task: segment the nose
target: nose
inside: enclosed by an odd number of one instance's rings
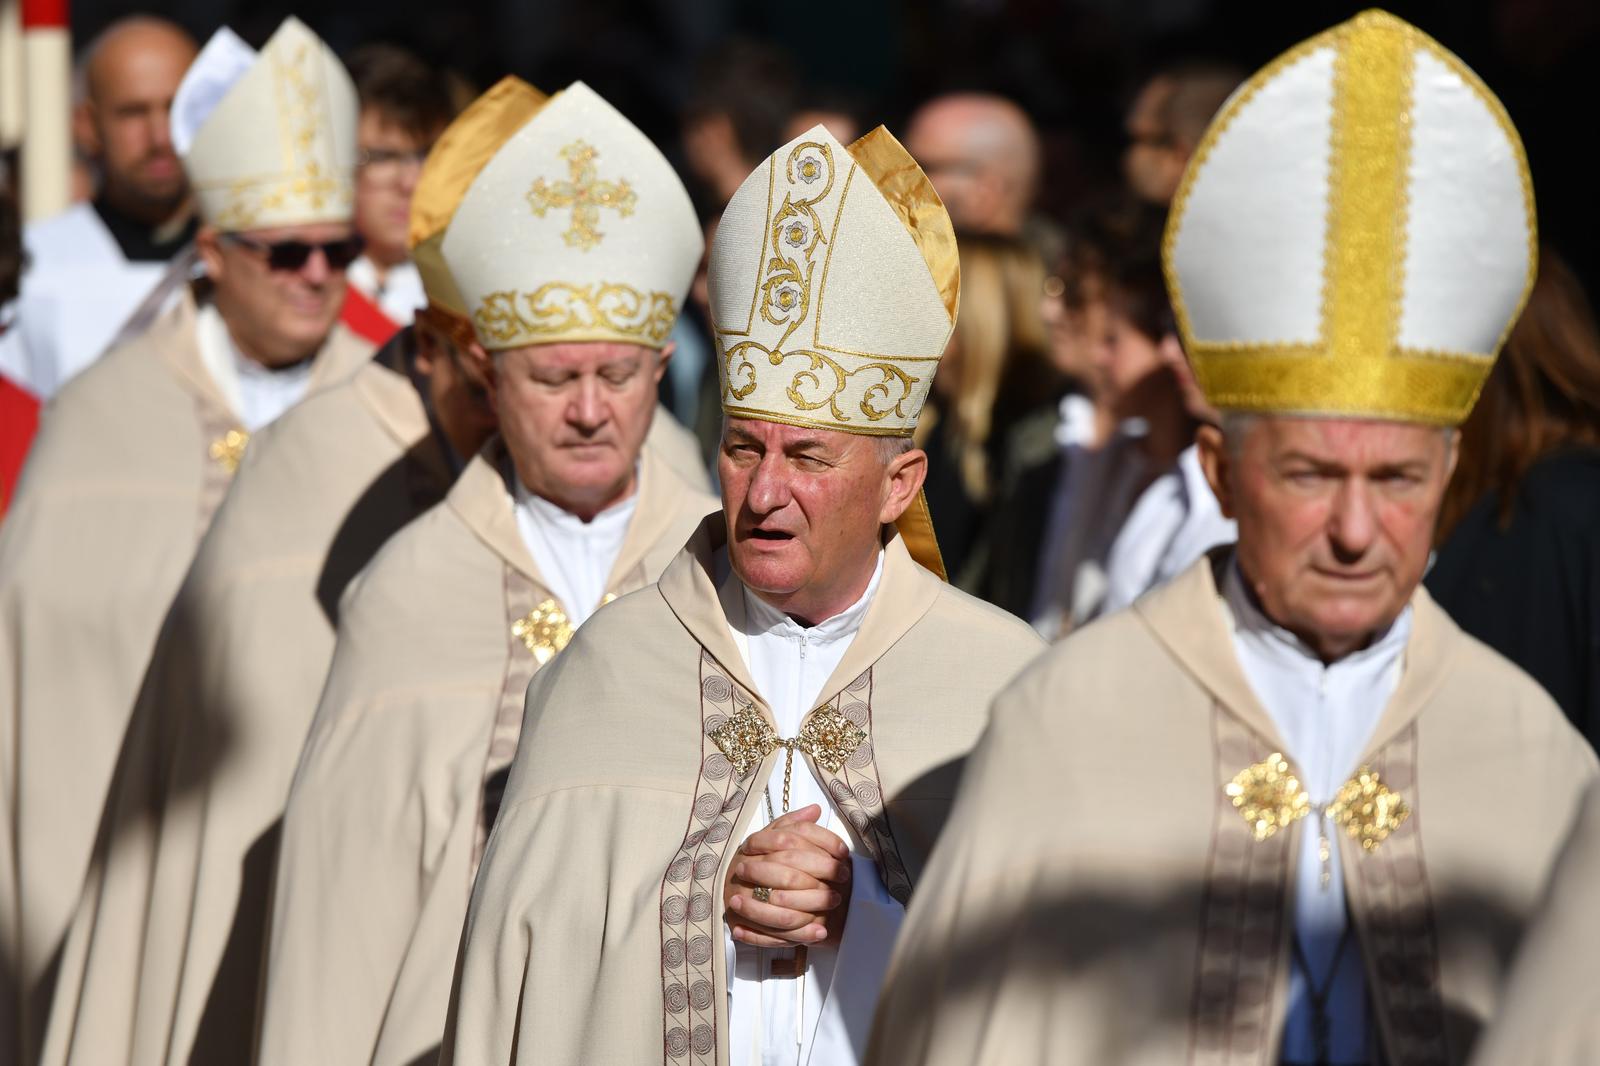
[[[311,253],[306,262],[299,272],[301,279],[309,284],[318,285],[326,283],[331,276],[332,270],[325,253],[321,247],[313,247]]]
[[[150,137],[154,148],[164,150],[172,149],[170,118],[168,110],[157,108],[150,118]]]
[[[1339,562],[1353,562],[1362,558],[1371,547],[1377,532],[1377,522],[1373,504],[1371,487],[1357,479],[1348,479],[1341,486],[1335,495],[1329,515],[1328,526],[1329,541]]]
[[[568,406],[567,416],[570,423],[585,433],[592,433],[604,425],[608,416],[606,404],[601,396],[598,380],[592,375],[585,375],[577,379],[575,391]]]
[[[782,455],[775,450],[765,455],[752,473],[746,493],[746,505],[751,512],[759,516],[771,514],[787,506],[792,496]]]

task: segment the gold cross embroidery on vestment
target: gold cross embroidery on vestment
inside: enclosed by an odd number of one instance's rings
[[[231,474],[237,471],[249,442],[250,434],[243,429],[231,429],[211,442],[208,449],[209,458],[218,463]]]
[[[599,179],[594,162],[599,153],[595,148],[580,140],[563,148],[559,154],[568,162],[569,178],[551,183],[542,177],[535,180],[526,197],[535,215],[542,218],[549,209],[572,209],[571,224],[563,235],[566,245],[587,251],[599,244],[605,235],[598,229],[599,211],[603,207],[615,210],[621,218],[630,216],[636,204],[637,195],[625,179],[613,181]]]

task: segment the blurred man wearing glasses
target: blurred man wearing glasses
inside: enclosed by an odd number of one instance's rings
[[[0,536],[0,849],[0,1033],[20,1044],[23,1062],[36,1060],[54,969],[86,870],[121,739],[163,617],[251,436],[312,391],[345,379],[370,358],[371,349],[335,325],[345,294],[344,270],[361,250],[353,229],[356,93],[339,60],[305,27],[291,18],[258,54],[226,30],[218,34],[189,69],[172,102],[173,143],[195,193],[202,220],[196,247],[208,278],[134,340],[113,349],[59,393],[48,407]],[[116,1010],[99,1010],[95,1021],[103,1040],[127,1039],[126,1011],[158,985],[150,974],[138,998],[131,983],[115,990]],[[90,1002],[106,983],[85,981],[65,996]],[[85,285],[75,298],[90,308],[100,294]],[[88,1056],[93,1061],[134,1061],[120,1053]],[[117,955],[109,934],[95,943]]]
[[[351,51],[346,61],[359,97],[355,226],[366,242],[363,254],[349,268],[349,282],[397,327],[411,324],[417,309],[427,303],[420,274],[410,260],[407,239],[411,203],[423,162],[433,144],[456,110],[442,73],[412,53],[392,45],[374,43]]]

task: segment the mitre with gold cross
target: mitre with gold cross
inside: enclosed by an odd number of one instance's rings
[[[408,243],[429,303],[418,315],[462,346],[476,339],[467,307],[445,262],[441,249],[446,230],[473,180],[501,147],[541,109],[548,97],[516,76],[506,76],[465,108],[444,130],[432,147],[417,180],[411,200]]]
[[[670,164],[644,134],[590,88],[579,81],[551,97],[500,148],[472,180],[445,231],[439,248],[481,344],[490,351],[566,341],[619,341],[659,348],[665,345],[703,252],[703,235],[687,192]]]
[[[1248,80],[1221,109],[1192,157],[1169,214],[1163,258],[1180,332],[1200,386],[1213,406],[1232,411],[1359,417],[1447,426],[1466,418],[1534,281],[1537,241],[1533,188],[1522,144],[1501,103],[1466,65],[1417,28],[1381,11],[1368,11],[1286,52]]]
[[[877,436],[911,435],[956,321],[960,274],[953,228],[943,204],[915,160],[881,125],[846,147],[819,125],[777,150],[744,181],[724,210],[710,258],[709,285],[713,333],[718,352],[722,407],[727,416]],[[919,497],[896,524],[917,562],[945,576],[924,498]]]
[[[345,67],[323,41],[294,16],[280,25],[258,54],[225,27],[217,31],[191,65],[174,96],[171,114],[172,139],[195,193],[203,220],[221,230],[232,231],[350,220],[353,214],[358,96]]]

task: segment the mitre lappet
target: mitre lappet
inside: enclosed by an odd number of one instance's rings
[[[910,437],[955,323],[959,294],[959,264],[952,223],[933,187],[910,154],[881,125],[846,147],[819,125],[777,150],[748,177],[730,200],[719,224],[709,266],[712,326],[718,352],[722,407],[726,415],[875,436]],[[916,561],[944,577],[925,499],[920,496],[897,523]]]
[[[1226,103],[1201,142],[1174,199],[1162,256],[1185,350],[1211,405],[1225,411],[1321,415],[1453,426],[1466,418],[1534,282],[1537,242],[1533,188],[1523,146],[1502,105],[1474,72],[1425,33],[1375,9],[1293,47],[1250,79]]]

